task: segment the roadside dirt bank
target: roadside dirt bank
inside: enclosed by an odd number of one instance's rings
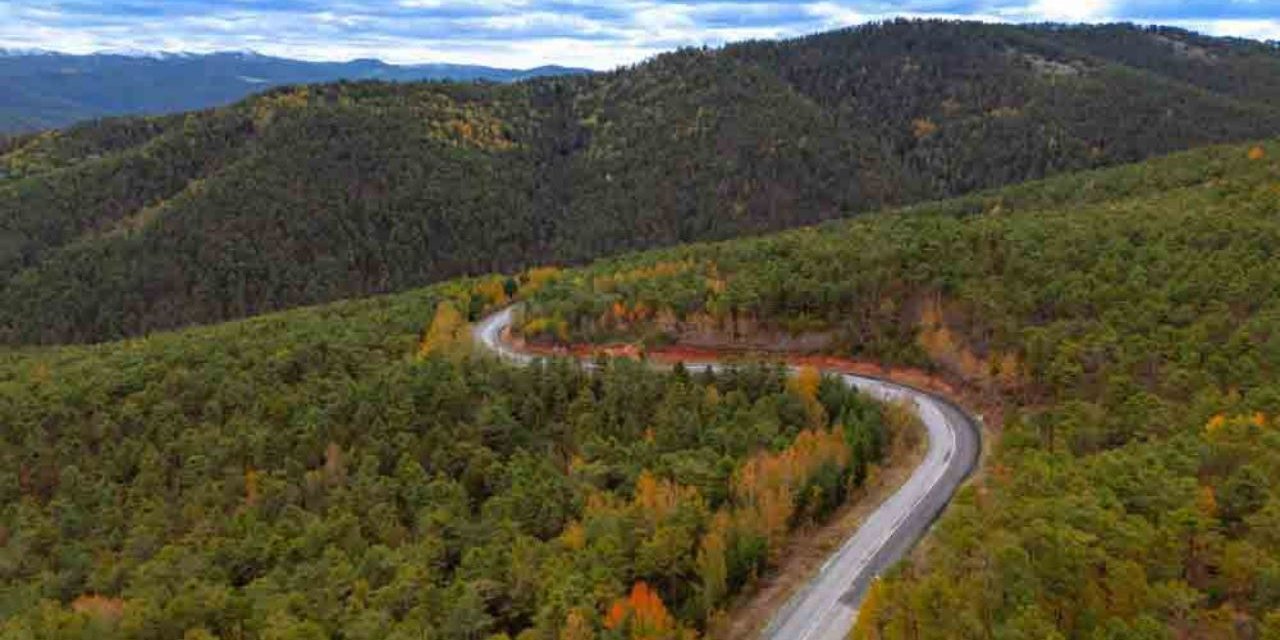
[[[720,623],[707,634],[711,638],[756,638],[777,611],[818,572],[833,550],[858,529],[862,522],[904,483],[923,459],[925,448],[922,438],[908,438],[916,443],[914,447],[895,447],[875,481],[862,488],[826,523],[797,531],[780,555],[778,567],[735,601]],[[647,349],[642,356],[648,361],[664,364],[696,362],[770,361],[883,379],[933,393],[944,398],[982,419],[984,457],[1003,426],[1004,405],[999,391],[949,376],[908,367],[886,367],[877,363],[817,354],[801,354],[753,349],[713,348],[694,348],[678,345]],[[504,340],[521,351],[548,356],[587,358],[596,356],[641,358],[640,350],[632,344],[581,344],[553,346],[529,343],[505,334]],[[930,542],[926,537],[910,555],[919,560]],[[969,481],[982,483],[981,469]]]

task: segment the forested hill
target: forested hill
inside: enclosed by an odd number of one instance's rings
[[[369,58],[342,62],[315,62],[274,57],[248,52],[189,53],[145,55],[103,53],[80,55],[41,51],[13,51],[0,49],[0,83],[7,89],[0,99],[0,132],[23,132],[69,125],[78,121],[109,116],[170,113],[225,105],[274,86],[299,83],[370,79],[393,81],[445,80],[507,82],[545,75],[588,72],[583,69],[548,67],[520,70],[458,64],[393,65]]]
[[[564,360],[519,369],[469,353],[464,323],[516,298],[527,302],[521,330],[538,339],[636,338],[655,343],[694,334],[741,338],[774,330],[827,338],[828,352],[929,368],[983,397],[990,434],[982,472],[956,497],[917,556],[872,588],[859,613],[858,640],[1272,640],[1280,634],[1280,141],[1203,149],[775,235],[633,253],[573,269],[540,268],[105,344],[0,350],[0,636],[7,639],[342,638],[719,640],[734,595],[760,584],[792,536],[808,536],[859,484],[884,475],[873,465],[906,441],[902,413],[873,404],[813,370],[789,379],[774,365],[664,374],[622,358],[593,373]]]
[[[532,263],[577,261],[624,250],[779,229],[890,205],[933,199],[1068,171],[1128,161],[1192,146],[1280,134],[1280,54],[1266,44],[1131,27],[992,26],[969,23],[893,22],[781,42],[751,42],[716,50],[683,50],[613,73],[539,79],[508,85],[341,83],[276,89],[229,107],[181,116],[106,120],[63,131],[0,141],[0,306],[0,337],[9,342],[92,341],[238,317],[302,304],[408,288],[462,274],[513,269]]]
[[[985,405],[991,439],[982,474],[953,501],[922,550],[869,591],[851,640],[1270,640],[1280,637],[1280,258],[1280,144],[1274,143],[1198,150],[1124,167],[1072,174],[990,193],[774,235],[633,254],[563,273],[535,291],[522,324],[525,335],[536,340],[636,340],[648,345],[716,338],[739,347],[780,335],[842,355],[927,368],[970,390],[968,397]]]

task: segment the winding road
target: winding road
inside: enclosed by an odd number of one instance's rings
[[[904,401],[913,404],[928,433],[928,450],[924,459],[900,488],[879,506],[826,562],[818,573],[774,617],[761,636],[769,640],[843,640],[854,624],[860,602],[872,581],[906,554],[921,539],[978,462],[981,447],[979,422],[946,399],[921,390],[876,378],[839,373],[845,383],[882,401]],[[509,307],[480,321],[471,329],[476,343],[515,364],[527,364],[538,357],[514,349],[503,339],[506,328],[511,325],[514,309]],[[686,366],[719,368],[720,363],[687,362]]]

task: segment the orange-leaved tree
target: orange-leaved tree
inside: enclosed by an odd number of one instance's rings
[[[643,581],[637,581],[627,597],[616,600],[611,606],[605,620],[606,629],[625,632],[631,640],[674,640],[682,636],[674,618],[667,610],[659,594]]]

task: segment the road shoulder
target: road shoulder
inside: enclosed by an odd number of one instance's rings
[[[881,504],[896,492],[907,481],[923,459],[928,447],[927,433],[918,419],[913,419],[910,427],[914,432],[897,438],[886,464],[878,468],[872,480],[862,487],[834,514],[825,522],[792,532],[774,570],[759,580],[755,587],[737,597],[729,609],[720,628],[708,630],[708,640],[758,638],[773,616],[787,604],[796,593],[813,579],[823,565]]]

